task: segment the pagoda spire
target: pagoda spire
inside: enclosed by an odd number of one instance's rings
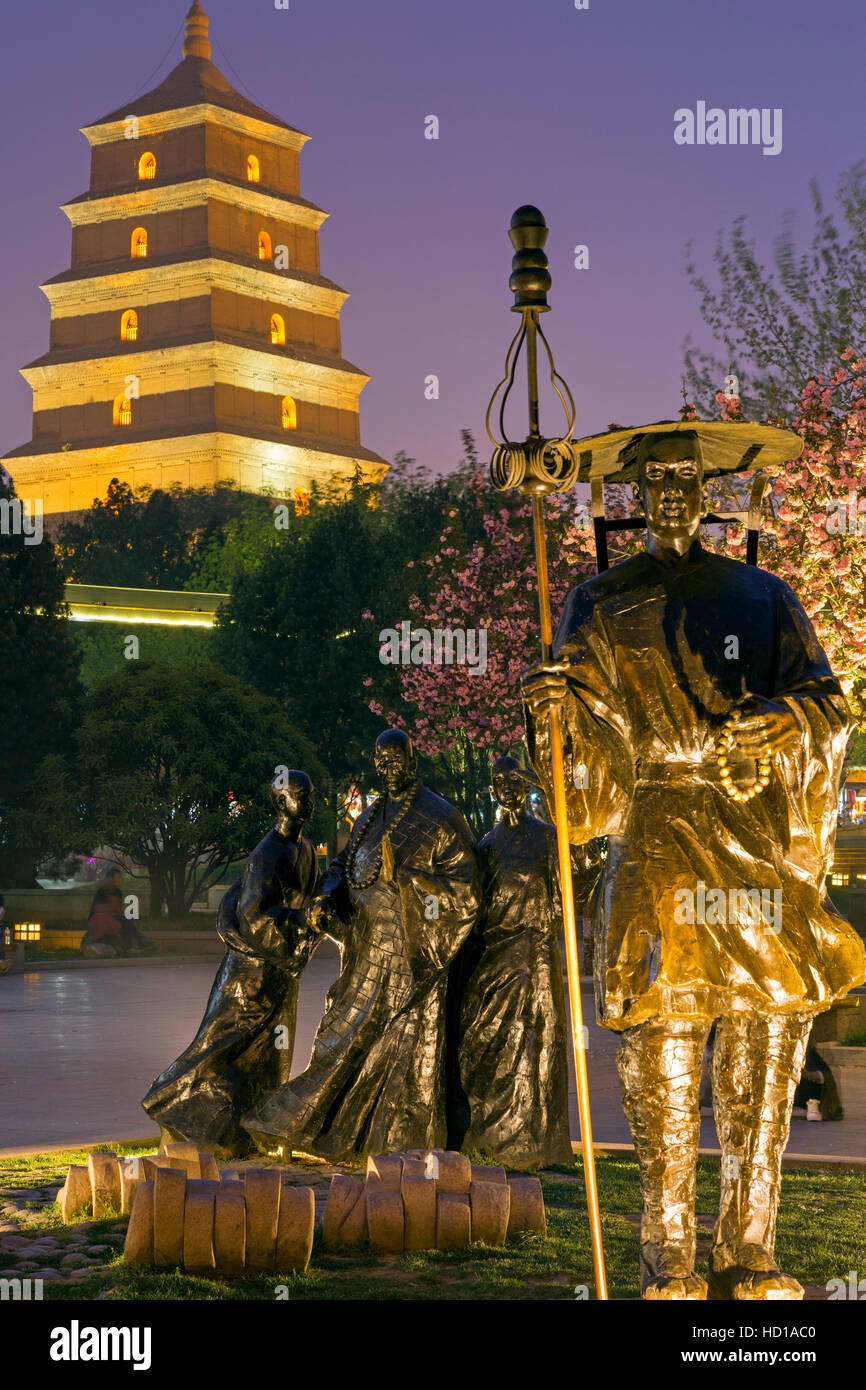
[[[194,0],[185,18],[185,36],[182,47],[183,58],[192,57],[211,59],[211,44],[208,36],[209,20],[199,0]]]

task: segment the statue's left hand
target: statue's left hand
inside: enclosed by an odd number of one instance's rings
[[[758,759],[766,748],[773,753],[797,736],[799,729],[795,715],[788,705],[758,696],[748,696],[739,704],[730,721],[739,749],[747,755]]]

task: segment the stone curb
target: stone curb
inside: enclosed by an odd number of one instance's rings
[[[159,1133],[143,1137],[138,1135],[120,1136],[116,1134],[102,1138],[91,1138],[85,1141],[73,1139],[66,1142],[39,1146],[24,1146],[0,1149],[0,1159],[17,1158],[71,1151],[88,1150],[121,1144],[144,1144],[158,1146]],[[866,1170],[866,1156],[826,1155],[786,1153],[783,1158],[783,1165],[794,1167],[852,1167]],[[598,1141],[593,1145],[596,1156],[613,1155],[634,1155],[633,1144],[627,1143]],[[717,1148],[702,1148],[698,1150],[700,1158],[721,1158],[721,1151]],[[582,1143],[576,1140],[572,1145],[574,1155],[582,1155]]]
[[[222,951],[188,954],[151,955],[131,958],[118,957],[111,959],[75,959],[26,962],[23,969],[10,972],[10,976],[15,975],[25,975],[32,972],[73,970],[97,968],[132,967],[174,964],[188,964],[215,963],[222,959]]]

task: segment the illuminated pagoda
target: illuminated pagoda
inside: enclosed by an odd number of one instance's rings
[[[50,350],[22,370],[34,394],[33,439],[6,455],[19,497],[42,497],[46,515],[88,508],[114,476],[134,487],[205,486],[233,480],[242,488],[294,499],[300,510],[312,481],[380,480],[387,462],[360,444],[359,395],[369,378],[341,356],[340,311],[348,294],[320,274],[319,230],[327,214],[299,194],[299,154],[308,137],[237,93],[210,59],[207,16],[195,0],[186,17],[183,59],[157,88],[82,129],[92,148],[90,190],[63,206],[72,226],[71,267],[41,286],[51,305]]]

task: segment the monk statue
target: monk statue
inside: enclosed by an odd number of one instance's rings
[[[478,846],[482,883],[482,903],[478,927],[481,953],[463,988],[460,1022],[459,1071],[470,1119],[460,1147],[478,1150],[515,1169],[573,1162],[568,1115],[567,1023],[559,935],[561,925],[556,838],[553,826],[527,813],[527,784],[539,785],[537,776],[512,757],[502,756],[492,766],[492,792],[501,809],[501,818]]]
[[[240,1126],[240,1116],[259,1098],[289,1079],[292,1062],[300,975],[317,943],[317,934],[307,926],[302,911],[314,893],[318,876],[315,849],[300,832],[315,808],[311,779],[301,770],[279,774],[270,791],[277,822],[246,860],[242,878],[223,895],[218,914],[218,932],[226,946],[197,1035],[180,1057],[156,1079],[142,1103],[149,1115],[161,1125],[163,1140],[189,1140],[222,1160],[243,1157],[254,1149],[248,1134]]]
[[[333,1159],[357,1158],[365,1154],[445,1146],[447,1134],[445,1067],[447,984],[450,964],[473,926],[478,906],[478,876],[472,835],[460,812],[418,782],[412,742],[402,730],[389,729],[378,737],[374,764],[384,790],[359,816],[346,848],[334,859],[306,916],[311,926],[332,936],[342,947],[341,974],[329,993],[307,1070],[252,1106],[243,1124],[262,1149],[271,1150],[276,1146]]]
[[[548,662],[528,675],[524,688],[531,759],[546,787],[551,775],[548,711],[555,706],[563,728],[570,834],[574,843],[609,836],[594,965],[598,1022],[622,1034],[617,1068],[640,1167],[642,1189],[641,1282],[644,1299],[802,1299],[802,1285],[777,1267],[774,1250],[782,1157],[813,1018],[866,978],[864,944],[828,901],[824,883],[832,858],[840,774],[852,723],[846,700],[803,609],[789,586],[769,572],[703,549],[699,537],[704,477],[759,466],[768,439],[783,432],[747,423],[664,422],[582,441],[575,448],[597,478],[635,484],[646,523],[646,549],[570,591]],[[705,1280],[695,1272],[695,1172],[700,1130],[698,1099],[704,1045],[714,1022],[713,1098],[722,1159],[720,1209]]]

